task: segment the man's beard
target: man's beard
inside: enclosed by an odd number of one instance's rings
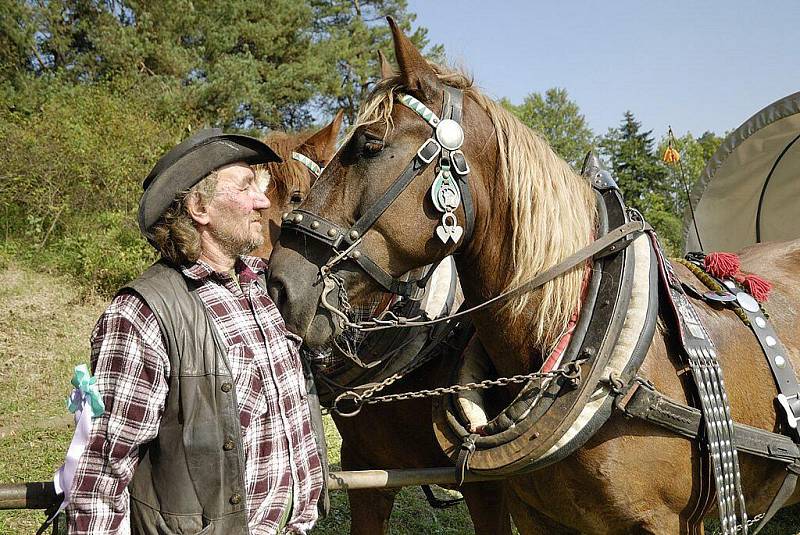
[[[246,255],[264,244],[264,238],[262,232],[255,235],[250,231],[250,226],[251,222],[248,220],[245,227],[238,226],[234,223],[235,219],[227,219],[221,226],[209,228],[210,233],[223,251],[234,258],[242,255]]]

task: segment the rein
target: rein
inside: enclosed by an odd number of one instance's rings
[[[627,223],[614,229],[604,236],[578,251],[566,259],[519,286],[505,292],[478,305],[450,315],[430,320],[422,321],[394,316],[390,312],[384,315],[395,317],[378,318],[361,322],[349,324],[346,326],[366,332],[370,332],[393,328],[410,328],[427,326],[459,318],[485,308],[508,300],[526,292],[533,291],[591,258],[597,258],[617,252],[628,245],[642,233],[652,229],[644,220]]]

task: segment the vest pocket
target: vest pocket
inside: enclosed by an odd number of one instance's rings
[[[207,535],[214,532],[214,524],[200,513],[190,514],[176,514],[164,513],[137,500],[131,499],[131,533],[137,535]]]

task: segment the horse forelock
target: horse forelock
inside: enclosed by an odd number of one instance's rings
[[[586,245],[592,238],[596,221],[595,199],[590,186],[562,159],[558,156],[543,138],[522,123],[502,106],[478,91],[467,74],[431,64],[442,83],[462,90],[484,110],[493,129],[498,151],[499,170],[489,178],[502,181],[505,198],[492,198],[492,210],[504,213],[504,224],[510,225],[512,231],[511,264],[512,268],[505,287],[509,289],[524,283]],[[545,285],[539,293],[541,301],[533,316],[537,345],[542,352],[547,352],[565,330],[581,299],[584,270],[577,268]],[[393,128],[392,113],[396,96],[402,89],[399,76],[379,82],[361,109],[348,137],[359,127],[383,122],[387,133]],[[532,294],[528,293],[506,305],[515,314],[521,313],[531,302]]]

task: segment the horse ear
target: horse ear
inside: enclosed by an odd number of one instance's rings
[[[435,72],[412,42],[399,28],[393,18],[387,17],[393,36],[396,57],[398,62],[402,84],[406,89],[412,92],[419,92],[428,97],[433,97],[439,86],[438,78]]]
[[[343,110],[339,110],[331,122],[308,138],[298,147],[297,151],[308,157],[323,167],[327,165],[333,157],[336,150],[336,142],[341,126],[343,118]]]
[[[393,67],[388,61],[386,57],[381,50],[378,50],[378,55],[380,67],[380,75],[382,80],[385,80],[396,75]]]

